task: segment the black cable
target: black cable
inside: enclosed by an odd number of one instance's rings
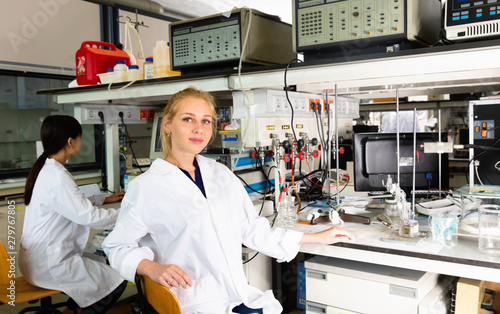
[[[339,192],[339,194],[343,192],[343,191],[348,185],[350,180],[350,176],[347,176],[347,181],[344,185],[343,187]]]
[[[143,173],[144,172],[138,162],[134,151],[128,130],[126,125],[124,121],[123,114],[124,113],[120,112],[119,115],[120,118],[123,126],[124,126],[126,135],[126,139],[128,143],[128,147],[129,145],[132,153],[132,155],[134,160],[141,173]]]
[[[297,137],[296,136],[294,127],[293,123],[294,117],[294,109],[292,104],[289,98],[288,92],[287,79],[287,73],[288,69],[293,62],[302,62],[302,60],[295,58],[288,63],[284,73],[284,86],[286,98],[290,106],[291,110],[291,126],[292,132],[294,136],[295,141],[297,141]]]
[[[258,193],[259,194],[264,195],[263,193],[258,191],[254,189],[250,186],[248,184],[246,181],[235,173],[233,172],[235,176],[241,180],[244,184],[246,186],[251,190],[254,192]]]
[[[254,150],[257,154],[256,162],[255,167],[262,172],[268,184],[272,185],[270,186],[274,186],[276,185],[272,183],[269,178],[269,173],[267,176],[264,170],[264,165],[262,162],[261,158],[259,157],[260,155],[260,147],[258,150],[255,146],[254,149]],[[272,166],[271,169],[274,168],[276,168],[276,166]]]
[[[284,86],[286,98],[290,107],[291,111],[291,127],[294,138],[294,140],[297,144],[297,137],[295,131],[294,124],[293,119],[294,121],[294,110],[293,105],[289,99],[287,81],[287,73],[288,69],[293,62],[302,62],[302,60],[295,58],[288,63],[284,73]],[[293,166],[291,170],[292,176],[294,175],[294,171],[295,165],[294,166],[293,161],[292,159],[292,164]],[[293,151],[294,147],[292,142],[291,144],[292,154],[294,153]]]
[[[343,192],[346,187],[347,187],[350,180],[350,176],[344,176],[342,177],[347,177],[347,179],[345,183],[344,185],[343,183],[341,190],[340,188],[339,194]],[[337,196],[333,196],[334,198]]]
[[[322,151],[322,155],[325,155],[328,150],[326,145],[332,145],[329,143],[327,144],[327,140],[325,140],[324,133],[323,123],[321,121],[321,113],[318,113],[316,109],[317,109],[315,105],[313,110],[315,114],[316,119],[315,119],[321,143],[323,148]],[[321,179],[323,181],[327,178],[328,169],[326,169],[327,165],[326,163],[321,163],[320,168],[323,173]],[[329,157],[327,156],[323,156],[327,158]]]
[[[251,261],[259,254],[258,250],[254,255],[254,256],[247,260],[242,263],[243,265],[250,262]]]
[[[491,145],[493,146],[474,145],[464,145],[464,148],[477,148],[481,149],[485,151],[500,151],[500,147],[492,147],[496,144]],[[499,138],[500,140],[500,137]]]
[[[295,182],[296,181],[300,181],[305,179],[311,175],[316,173],[322,171],[321,169],[316,169],[318,170],[315,170],[307,174],[303,175],[302,175],[299,177],[294,177]],[[285,179],[286,182],[291,182],[291,178],[289,179]],[[273,167],[275,167],[274,165]]]
[[[99,111],[98,114],[102,124],[102,132],[101,134],[103,138],[102,137],[101,146],[101,185],[103,190],[108,191],[106,169],[105,148],[105,122],[104,115],[102,111]]]
[[[315,120],[317,127],[318,132],[321,144],[323,148],[323,150],[326,146],[326,142],[324,138],[324,135],[323,130],[324,132],[323,126],[321,122],[321,118],[320,115],[318,115],[317,111],[314,107],[313,111],[315,115]]]
[[[472,145],[474,144],[464,145],[472,148],[476,147],[480,149],[483,149],[483,151],[476,155],[471,158],[466,168],[465,175],[467,184],[469,184],[469,179],[468,175],[469,171],[472,161],[477,160],[477,158],[489,151],[483,147],[490,148],[495,148],[493,149],[497,150],[497,148],[493,146],[497,145],[500,140],[500,137],[498,137],[494,143],[490,146]],[[497,127],[492,130],[499,128]],[[475,175],[478,176],[478,174]]]
[[[259,216],[261,215],[263,208],[265,200],[265,195],[267,195],[269,186],[266,182],[266,186],[264,195],[260,211],[259,212]],[[245,264],[253,260],[259,253],[259,251],[257,251],[255,255],[246,261],[242,263]],[[267,176],[268,178],[270,175],[270,173],[273,168],[277,168],[276,166],[272,166],[269,170]],[[269,179],[267,182],[271,183],[270,182]]]

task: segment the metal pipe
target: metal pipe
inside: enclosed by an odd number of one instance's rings
[[[327,178],[325,181],[328,185],[327,184],[327,189],[328,199],[332,198],[331,197],[331,155],[332,145],[331,143],[332,139],[332,135],[330,110],[328,110],[327,115],[327,122],[328,126],[327,133],[328,134],[327,139]],[[327,104],[328,98],[328,90],[325,90],[325,105]]]
[[[399,122],[399,89],[400,88],[396,89],[396,139],[397,145],[396,149],[397,159],[397,179],[398,187],[400,184],[400,148],[399,129],[400,131]]]
[[[337,111],[338,105],[338,104],[337,83],[336,85],[335,83],[335,95],[334,102],[336,110],[335,111],[335,124],[336,144],[335,148],[336,156],[336,179],[337,185],[336,183],[337,190],[336,192],[337,196],[336,200],[338,205],[340,204],[340,186],[339,181],[340,183],[339,168],[339,144],[338,123],[338,109]]]
[[[439,183],[439,198],[441,198],[441,193],[442,189],[441,184],[441,168],[442,152],[440,151],[438,151],[438,157],[439,169],[438,177]],[[441,143],[441,109],[439,109],[438,112],[438,143]]]
[[[153,1],[147,0],[85,0],[85,1],[108,6],[113,7],[116,5],[120,5],[144,11],[160,14],[164,15],[164,10],[163,6]]]
[[[417,116],[416,109],[414,107],[413,131],[413,166],[412,187],[413,188],[412,195],[412,210],[411,219],[415,219],[415,186],[416,166],[417,161],[416,158],[417,143],[416,140],[417,121],[416,114]]]

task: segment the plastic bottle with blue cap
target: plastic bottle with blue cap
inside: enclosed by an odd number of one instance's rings
[[[113,69],[114,72],[121,72],[122,74],[119,79],[118,79],[114,82],[122,82],[127,80],[127,74],[128,68],[125,60],[118,60],[117,59],[116,64]]]
[[[128,81],[133,81],[142,80],[142,75],[139,69],[139,66],[137,65],[130,65],[128,69],[128,73],[127,78]]]

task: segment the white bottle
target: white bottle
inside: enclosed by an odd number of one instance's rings
[[[144,79],[153,79],[154,77],[154,60],[155,59],[147,57],[149,58],[146,58],[146,62],[145,62],[143,67],[144,71]]]
[[[153,51],[154,73],[154,78],[159,78],[168,76],[169,66],[169,50],[167,42],[164,40],[160,40],[156,42],[156,47],[154,47]]]
[[[128,81],[133,81],[142,80],[142,76],[138,65],[130,65],[128,71]]]
[[[121,74],[120,78],[115,81],[116,82],[122,82],[127,80],[127,74],[128,68],[126,64],[125,60],[118,60],[117,59],[116,64],[113,69],[113,72],[121,72],[122,76]]]

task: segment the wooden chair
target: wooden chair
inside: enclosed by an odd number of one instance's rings
[[[35,312],[39,311],[47,314],[51,313],[58,314],[63,313],[56,309],[66,305],[66,302],[56,304],[52,304],[51,296],[61,293],[61,291],[44,289],[33,285],[27,282],[23,276],[14,278],[13,268],[11,268],[11,264],[9,260],[10,256],[8,255],[4,244],[0,241],[0,292],[0,304],[17,304],[27,302],[34,303],[40,300],[40,306],[33,306],[22,309],[19,314],[30,312]],[[8,298],[12,291],[13,298]],[[12,255],[17,259],[18,255]],[[14,281],[14,285],[11,285],[11,281]]]
[[[178,300],[174,294],[167,288],[155,282],[146,276],[136,276],[136,281],[140,302],[140,306],[143,314],[159,313],[160,314],[182,314],[181,308]],[[152,312],[151,306],[154,310]]]

